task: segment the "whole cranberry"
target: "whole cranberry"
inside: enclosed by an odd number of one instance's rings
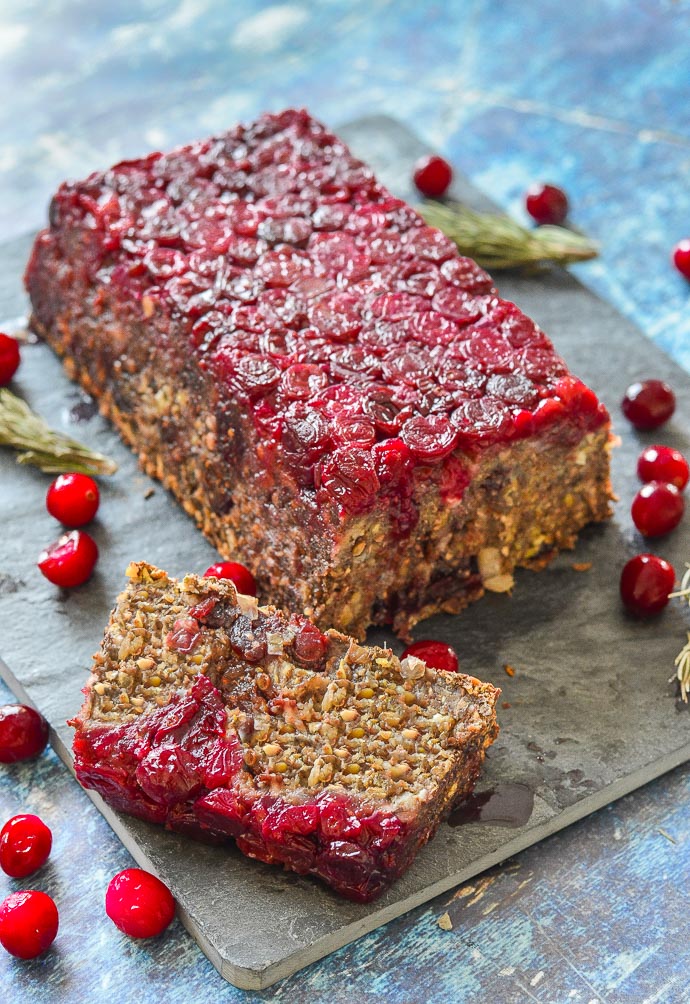
[[[657,481],[652,481],[642,486],[633,500],[631,511],[634,524],[643,535],[649,537],[654,537],[666,534],[675,528],[681,520],[684,509],[684,502],[683,497],[675,485]]]
[[[430,155],[422,158],[415,164],[413,175],[414,183],[422,195],[429,198],[440,198],[445,194],[451,183],[453,175],[452,169],[448,162],[438,155]]]
[[[49,729],[46,721],[35,709],[19,704],[0,705],[0,763],[12,763],[36,757],[44,750],[49,738]]]
[[[561,225],[567,217],[569,207],[567,195],[561,188],[551,184],[535,183],[527,190],[525,197],[526,212],[539,224]]]
[[[9,383],[20,365],[21,360],[19,346],[17,340],[3,333],[0,333],[0,386],[4,386]]]
[[[41,552],[38,559],[38,566],[43,575],[52,583],[64,588],[71,588],[81,585],[89,579],[98,559],[98,549],[94,539],[84,530],[71,530]]]
[[[679,450],[663,445],[653,445],[645,448],[638,459],[637,466],[638,475],[643,482],[648,482],[654,480],[674,484],[681,492],[687,484],[690,472],[687,460]]]
[[[43,892],[32,890],[23,890],[12,893],[0,905],[0,944],[13,956],[23,959],[35,958],[47,950],[54,941],[58,931],[59,919],[58,911],[52,898]]]
[[[130,868],[122,871],[112,878],[106,891],[105,906],[107,915],[120,930],[131,937],[140,938],[149,938],[160,934],[171,924],[175,911],[175,902],[168,888],[156,876],[137,868]]]
[[[690,239],[683,239],[674,248],[672,256],[673,263],[678,271],[688,280],[690,280]]]
[[[77,528],[86,524],[94,518],[99,506],[99,489],[93,478],[81,473],[66,473],[58,476],[49,487],[46,497],[46,508],[51,515],[68,527]]]
[[[52,844],[52,835],[50,830],[37,815],[23,814],[10,818],[0,831],[0,866],[5,873],[14,878],[23,878],[31,874],[43,865],[50,855]]]
[[[623,568],[620,579],[620,594],[625,607],[634,615],[641,618],[650,617],[660,612],[668,603],[669,595],[673,590],[675,581],[675,572],[673,566],[664,559],[652,554],[644,553],[631,558]]]
[[[253,596],[257,596],[257,586],[254,577],[248,568],[242,564],[237,562],[227,561],[213,564],[204,572],[204,577],[213,577],[232,580],[238,592],[245,595]]]
[[[402,653],[401,660],[410,655],[420,659],[432,668],[449,672],[457,672],[459,668],[459,663],[457,655],[452,647],[446,643],[430,640],[420,640],[409,645]]]
[[[656,428],[669,419],[675,410],[675,396],[671,388],[663,381],[656,379],[650,379],[643,381],[635,382],[628,387],[621,403],[621,408],[625,416],[637,430],[644,431]]]

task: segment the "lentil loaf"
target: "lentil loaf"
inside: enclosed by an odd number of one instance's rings
[[[51,204],[50,227],[38,235],[26,273],[34,327],[63,358],[67,372],[92,394],[138,455],[144,469],[164,482],[223,556],[245,561],[270,600],[361,638],[370,623],[391,623],[404,638],[417,620],[441,610],[454,613],[486,590],[509,590],[516,566],[542,567],[560,548],[572,547],[582,526],[609,515],[609,417],[593,392],[571,374],[546,335],[515,306],[499,297],[490,277],[406,203],[390,194],[336,136],[303,111],[288,110],[165,154],[155,153],[60,187]]]
[[[77,778],[117,809],[199,838],[233,839],[244,854],[304,874],[316,875],[342,894],[361,902],[375,898],[408,867],[421,846],[431,837],[454,802],[471,794],[485,755],[498,730],[494,709],[499,690],[466,675],[431,669],[412,655],[400,661],[390,650],[362,645],[334,630],[323,633],[302,616],[286,615],[238,593],[231,581],[188,575],[179,583],[151,565],[136,562],[127,569],[130,582],[112,614],[78,715],[71,723],[75,728],[74,750]]]

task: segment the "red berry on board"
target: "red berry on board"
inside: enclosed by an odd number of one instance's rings
[[[54,941],[58,930],[59,922],[58,911],[52,898],[43,892],[32,890],[23,890],[12,893],[0,905],[0,944],[13,956],[23,959],[34,958],[46,951]]]
[[[238,592],[246,595],[253,596],[257,596],[257,586],[253,575],[245,566],[237,562],[228,561],[216,563],[209,567],[204,574],[204,577],[213,577],[225,579],[230,579],[234,584]]]
[[[52,832],[37,815],[23,814],[11,817],[0,831],[0,866],[5,873],[14,878],[23,878],[31,874],[42,866],[49,857],[52,845]]]
[[[672,390],[665,382],[655,379],[632,383],[626,390],[621,406],[624,415],[636,429],[643,431],[653,429],[659,426],[669,419],[675,410],[675,396]]]
[[[3,333],[0,333],[0,386],[4,386],[9,383],[17,370],[21,361],[19,347],[17,340]]]
[[[12,763],[36,757],[45,749],[49,736],[49,729],[46,721],[35,709],[19,704],[0,705],[0,763]]]
[[[674,248],[672,257],[673,263],[680,274],[690,281],[690,239],[683,239]]]
[[[683,497],[675,485],[657,481],[653,481],[644,485],[634,498],[631,508],[631,512],[634,524],[643,535],[649,537],[660,536],[669,532],[675,528],[681,520],[684,509],[684,502]]]
[[[58,476],[49,487],[46,497],[46,508],[51,515],[65,525],[74,528],[80,527],[93,520],[99,505],[99,489],[93,478],[81,473],[66,473]]]
[[[38,566],[43,575],[53,584],[66,588],[78,587],[90,578],[98,558],[98,549],[94,539],[84,530],[71,530],[41,552],[38,559]]]
[[[567,196],[563,190],[551,184],[535,183],[527,190],[525,197],[526,212],[539,224],[561,225],[567,217],[569,206]]]
[[[130,868],[122,871],[112,878],[106,891],[105,906],[107,915],[120,930],[131,937],[146,938],[161,934],[171,924],[175,911],[175,902],[168,888],[156,876],[137,868]]]
[[[414,183],[422,195],[428,198],[440,198],[445,194],[451,183],[453,175],[452,168],[446,160],[437,155],[430,155],[420,159],[415,165],[413,176]]]
[[[439,670],[444,670],[450,672],[457,672],[459,668],[458,658],[453,648],[446,643],[430,640],[420,640],[409,645],[402,653],[401,659],[412,656],[422,660],[430,667]]]
[[[662,445],[653,445],[645,448],[638,459],[637,466],[638,477],[645,483],[654,480],[674,484],[681,492],[687,484],[690,474],[690,469],[687,461],[681,452],[671,447]]]
[[[641,618],[650,617],[660,612],[668,603],[669,594],[673,591],[675,580],[675,572],[673,566],[664,559],[652,554],[644,553],[631,558],[623,568],[620,579],[620,595],[625,606],[630,613]]]

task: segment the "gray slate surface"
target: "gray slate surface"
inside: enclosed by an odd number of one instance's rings
[[[585,531],[576,552],[560,557],[544,574],[520,573],[513,597],[489,596],[459,617],[436,617],[418,628],[417,636],[444,639],[457,647],[464,671],[497,682],[509,707],[500,711],[501,734],[490,753],[480,788],[516,781],[535,791],[534,810],[528,824],[518,830],[480,824],[451,827],[445,824],[405,877],[377,903],[365,907],[340,900],[320,884],[247,860],[234,849],[210,848],[114,813],[93,798],[140,864],[160,875],[179,901],[187,927],[222,974],[237,986],[260,989],[464,880],[690,758],[690,718],[669,682],[674,658],[684,639],[685,623],[678,604],[654,622],[636,623],[622,612],[618,597],[618,574],[626,558],[640,550],[659,550],[681,570],[689,552],[686,524],[655,547],[635,534],[628,507],[636,489],[635,462],[643,443],[661,440],[690,452],[689,378],[629,323],[561,270],[536,277],[500,277],[501,293],[514,300],[548,331],[573,370],[596,390],[611,409],[623,445],[614,454],[614,484],[621,500],[611,524]],[[15,465],[8,451],[0,455],[0,512],[4,529],[0,555],[1,671],[18,696],[38,706],[51,722],[55,748],[69,766],[71,735],[64,721],[76,712],[90,663],[130,559],[146,559],[174,574],[203,570],[217,555],[167,493],[139,472],[133,457],[99,415],[92,418],[85,398],[63,375],[59,364],[43,345],[27,347],[15,389],[52,422],[118,459],[118,476],[102,482],[102,503],[94,533],[102,553],[96,576],[88,585],[67,593],[48,585],[34,565],[40,549],[58,533],[43,504],[49,477]],[[363,119],[341,130],[358,154],[368,160],[396,193],[409,196],[410,165],[424,149],[414,137],[390,119]],[[638,436],[619,417],[618,403],[629,381],[648,376],[666,378],[678,392],[678,411],[661,435]],[[15,318],[26,310],[19,277],[30,245],[30,237],[0,248],[0,316]],[[479,194],[459,178],[455,194],[479,208],[489,207]],[[572,563],[592,561],[591,572],[574,572]],[[391,636],[378,630],[371,637],[391,643]],[[517,669],[512,679],[502,671],[504,662]]]

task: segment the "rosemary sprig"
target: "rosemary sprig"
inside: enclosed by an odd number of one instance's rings
[[[108,475],[116,473],[117,467],[114,461],[78,442],[52,429],[20,398],[7,389],[0,389],[0,445],[10,446],[19,451],[17,461],[22,464],[31,464],[48,473],[76,472],[89,474]]]
[[[687,632],[687,642],[678,654],[674,662],[676,669],[675,677],[679,682],[682,700],[687,704],[690,691],[690,632]],[[681,581],[680,590],[669,594],[669,598],[682,598],[690,604],[690,565],[686,565],[686,570]]]
[[[532,229],[525,228],[504,214],[477,213],[456,202],[444,203],[429,201],[417,207],[427,223],[440,229],[456,244],[461,253],[473,258],[482,266],[491,270],[541,266],[547,262],[565,265],[594,258],[598,253],[598,247],[586,237],[561,227],[553,226],[542,226]]]

